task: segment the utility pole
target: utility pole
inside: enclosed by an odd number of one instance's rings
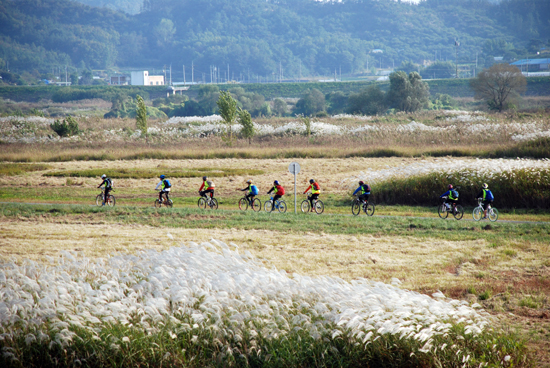
[[[457,57],[458,52],[458,48],[460,44],[460,42],[459,41],[455,39],[455,67],[456,71],[455,78],[458,78],[458,55]]]
[[[192,60],[192,84],[194,84],[194,63]]]
[[[230,77],[229,68],[229,63],[227,66],[227,78],[226,80],[228,84],[229,82]]]
[[[171,63],[170,65],[170,74],[169,72],[170,78],[170,85],[172,85],[171,70]]]
[[[183,76],[184,86],[186,84],[185,73],[185,65],[183,65]]]

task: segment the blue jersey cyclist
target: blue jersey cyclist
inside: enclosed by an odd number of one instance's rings
[[[171,189],[171,185],[170,180],[166,179],[165,175],[160,175],[160,182],[156,185],[155,190],[159,190],[160,187],[159,196],[159,202],[163,203],[163,194],[165,195],[167,203],[169,198],[169,193]]]
[[[478,193],[476,197],[482,199],[483,202],[482,202],[484,210],[484,217],[482,218],[486,219],[487,217],[488,206],[493,203],[494,197],[492,192],[488,189],[488,185],[489,184],[485,183],[482,185],[482,189],[480,193]]]
[[[368,200],[371,193],[371,190],[370,185],[364,183],[364,181],[359,181],[359,187],[354,191],[353,196],[358,195],[358,198],[360,201],[368,203]]]
[[[246,192],[245,197],[248,201],[251,206],[253,205],[253,201],[255,197],[259,193],[258,188],[254,185],[253,185],[251,180],[247,180],[246,183],[248,184],[246,188],[240,189],[240,191],[248,191]]]
[[[444,203],[448,205],[447,207],[450,208],[450,206],[456,207],[458,200],[459,195],[458,191],[454,188],[452,184],[448,184],[448,191],[447,191],[439,197],[441,198],[446,197]]]
[[[104,174],[101,176],[102,182],[97,188],[99,188],[104,185],[105,186],[104,191],[103,200],[102,204],[104,207],[105,203],[107,197],[108,199],[109,194],[112,189],[112,180],[109,178]]]

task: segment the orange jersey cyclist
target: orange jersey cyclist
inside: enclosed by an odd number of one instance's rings
[[[311,191],[311,195],[309,195],[307,199],[310,201],[311,209],[311,211],[314,211],[313,201],[318,199],[321,191],[320,186],[314,179],[310,179],[309,181],[310,185],[304,192],[305,195],[310,189]]]

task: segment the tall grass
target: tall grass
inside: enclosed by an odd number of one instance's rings
[[[68,171],[59,171],[44,173],[44,176],[61,177],[99,177],[107,171],[110,178],[118,179],[123,178],[146,179],[158,176],[160,171],[169,177],[174,178],[190,178],[199,177],[206,175],[211,177],[246,176],[261,175],[265,171],[254,169],[217,168],[203,167],[202,168],[182,169],[177,170],[169,169],[127,169],[123,168],[110,171],[103,168],[99,169],[95,169]]]

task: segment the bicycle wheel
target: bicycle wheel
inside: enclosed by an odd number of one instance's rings
[[[305,213],[309,213],[310,209],[310,203],[307,199],[302,202],[300,207],[302,212]]]
[[[482,207],[475,207],[472,214],[474,220],[476,221],[480,221],[482,217],[483,211]]]
[[[497,221],[499,213],[497,209],[495,208],[490,208],[488,211],[488,217],[491,222],[493,222]]]
[[[262,206],[261,205],[261,201],[257,198],[255,198],[252,203],[252,209],[256,212],[260,211]]]
[[[460,205],[456,205],[455,209],[453,211],[453,215],[456,220],[458,220],[462,219],[464,212],[463,207]]]
[[[264,203],[264,210],[267,212],[271,212],[273,207],[273,202],[270,200],[269,200]]]
[[[115,206],[116,202],[116,200],[114,196],[113,195],[109,195],[107,199],[106,204],[107,205],[112,207]]]
[[[324,211],[324,204],[321,200],[317,200],[314,204],[314,209],[317,214],[322,214]]]
[[[100,195],[97,195],[96,200],[96,205],[98,206],[102,206],[103,201],[103,197],[102,194],[98,194]]]
[[[375,208],[374,204],[370,203],[368,203],[366,207],[365,212],[367,216],[373,216],[374,212],[375,212]]]
[[[248,200],[245,198],[241,198],[238,203],[239,209],[244,211],[247,210],[248,206]]]
[[[359,214],[361,210],[361,205],[359,201],[355,200],[356,201],[353,201],[351,208],[352,214],[355,216],[359,215]]]
[[[445,219],[448,217],[448,213],[447,208],[445,204],[441,204],[438,208],[438,214],[440,218]]]
[[[210,208],[216,210],[214,209],[218,209],[218,202],[216,198],[211,198],[211,200],[209,204],[209,206]]]
[[[278,209],[279,212],[281,213],[285,213],[287,209],[287,205],[286,204],[283,200],[279,200]]]
[[[173,201],[171,199],[167,199],[169,200],[165,203],[166,206],[172,208],[173,206]]]
[[[199,198],[199,199],[197,203],[199,208],[201,209],[205,209],[207,204],[206,199],[203,197]]]
[[[160,208],[162,204],[159,200],[160,199],[156,199],[154,203],[154,207],[156,208]]]

